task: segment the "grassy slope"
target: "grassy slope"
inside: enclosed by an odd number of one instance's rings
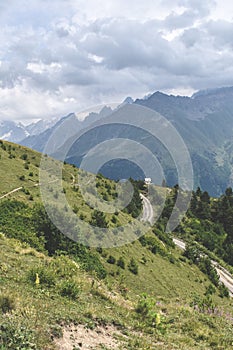
[[[7,199],[11,199],[11,198],[26,202],[27,204],[31,205],[35,202],[41,202],[39,185],[39,168],[41,160],[41,154],[25,147],[4,141],[3,146],[0,143],[0,197],[19,187],[23,187],[25,191],[20,190],[8,196]],[[78,209],[78,215],[83,214],[90,221],[90,208],[83,199],[81,193],[75,190],[74,185],[78,180],[78,176],[85,176],[88,178],[87,174],[68,164],[65,164],[63,168],[63,184],[68,202],[72,207],[76,206]],[[112,199],[115,191],[115,182],[100,177],[98,180],[101,196],[105,195],[110,200]],[[129,217],[125,213],[120,213],[118,219],[122,224],[128,221]],[[107,215],[107,220],[110,222],[112,215]],[[28,156],[26,160],[22,159],[24,155]],[[19,179],[24,175],[24,180]],[[53,186],[48,184],[51,190]],[[89,197],[94,197],[90,193]]]
[[[122,333],[129,335],[118,349],[128,349],[232,349],[232,322],[227,315],[232,308],[232,300],[220,299],[217,292],[213,297],[214,302],[222,312],[222,316],[195,311],[189,304],[197,293],[202,299],[206,288],[210,284],[205,275],[200,272],[196,266],[190,264],[181,257],[179,250],[171,250],[175,263],[171,263],[168,258],[153,254],[138,242],[119,248],[103,250],[100,257],[109,274],[105,280],[101,282],[79,269],[67,258],[50,258],[17,241],[0,236],[1,253],[0,268],[0,293],[5,296],[9,295],[14,299],[15,309],[13,316],[4,314],[0,315],[0,324],[10,321],[14,328],[18,325],[26,323],[26,327],[35,331],[35,341],[40,349],[53,349],[54,345],[51,339],[51,334],[60,332],[61,324],[75,322],[94,327],[96,323],[113,323],[118,325]],[[11,151],[17,158],[9,159],[9,150],[5,151],[0,148],[1,158],[0,177],[0,195],[23,185],[33,194],[33,202],[22,190],[10,196],[30,203],[40,200],[38,187],[30,187],[32,182],[28,174],[32,170],[34,182],[38,181],[38,166],[40,159],[40,154],[21,147],[11,145],[16,149]],[[154,310],[162,313],[162,323],[160,327],[148,327],[145,322],[134,310],[140,294],[144,292],[149,293],[158,303]],[[29,281],[28,274],[31,269],[39,266],[50,270],[55,277],[55,285],[51,287],[42,285],[37,286]],[[88,207],[84,204],[80,195],[72,189],[72,182],[77,170],[66,164],[66,170],[64,174],[67,196],[82,208],[89,216]],[[74,301],[59,294],[61,281],[66,280],[68,275],[75,281],[80,291],[79,295]],[[122,255],[126,266],[124,270],[106,261],[110,254],[117,259]],[[139,267],[139,275],[134,275],[128,270],[127,266],[131,258],[135,259]],[[30,162],[29,169],[24,169],[25,161],[20,158],[25,152]],[[128,217],[122,213],[121,221],[124,222]],[[20,175],[25,175],[25,181],[18,180]],[[110,186],[114,189],[114,184],[109,182]],[[103,185],[108,180],[102,179]]]
[[[60,334],[62,325],[74,322],[83,324],[92,329],[97,324],[114,324],[118,326],[122,335],[127,333],[127,337],[123,342],[119,342],[119,349],[225,349],[231,349],[232,331],[231,322],[228,318],[228,310],[233,306],[229,300],[221,300],[215,295],[215,301],[222,312],[222,316],[205,313],[199,313],[189,306],[192,293],[202,294],[206,285],[205,276],[193,266],[191,268],[188,263],[183,263],[179,266],[167,262],[160,257],[155,257],[147,251],[142,251],[148,260],[154,260],[154,264],[150,263],[148,267],[140,266],[138,277],[126,271],[120,272],[120,276],[108,277],[105,282],[95,281],[92,288],[93,279],[74,265],[68,258],[49,258],[18,242],[0,236],[1,256],[1,274],[0,285],[2,295],[9,295],[14,299],[15,309],[12,318],[5,314],[0,315],[0,324],[9,323],[9,319],[14,328],[23,324],[31,330],[35,331],[35,337],[32,341],[38,344],[38,349],[53,349],[54,345],[50,336]],[[134,311],[139,295],[143,291],[152,292],[155,301],[157,301],[156,312],[162,312],[162,325],[158,328],[148,328],[138,314]],[[28,273],[33,267],[42,266],[53,271],[56,277],[56,285],[51,287],[41,285],[37,286],[28,280]],[[79,287],[80,293],[76,299],[72,300],[59,294],[59,285],[67,276],[72,277]],[[128,258],[132,255],[139,257],[142,252],[136,245],[128,247]],[[122,292],[122,285],[130,290],[126,295]],[[153,273],[148,269],[153,267]],[[112,266],[109,271],[113,270]]]

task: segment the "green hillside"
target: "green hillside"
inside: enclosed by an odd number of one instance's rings
[[[186,257],[179,249],[174,247],[170,236],[163,232],[165,216],[160,223],[144,236],[132,243],[116,248],[106,249],[85,247],[64,237],[50,221],[41,203],[38,175],[40,160],[40,154],[23,147],[4,142],[0,148],[0,179],[0,244],[0,349],[55,349],[66,350],[89,349],[202,349],[231,349],[233,344],[232,316],[232,299],[221,296],[221,290],[212,284],[208,276],[201,271],[199,266]],[[94,211],[84,201],[75,184],[78,170],[70,165],[65,165],[63,171],[63,185],[69,202],[77,215],[81,216],[88,222],[93,219]],[[126,211],[115,214],[109,214],[104,217],[106,225],[113,227],[130,221],[140,207],[140,203],[136,204],[136,198]],[[115,197],[115,183],[98,175],[98,192],[109,201]],[[4,197],[4,195],[18,188],[22,188]],[[135,193],[141,184],[135,184]],[[61,195],[53,193],[56,197]]]

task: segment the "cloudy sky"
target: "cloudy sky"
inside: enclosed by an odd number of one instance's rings
[[[169,93],[191,95],[194,91],[205,88],[233,85],[233,2],[229,0],[222,1],[218,0],[114,0],[8,0],[0,2],[0,119],[27,121],[42,118],[46,119],[79,111],[98,104],[122,101],[126,96],[139,97],[158,90]]]

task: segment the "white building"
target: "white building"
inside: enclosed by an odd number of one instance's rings
[[[145,178],[145,180],[144,180],[146,185],[150,185],[152,182],[151,178]]]

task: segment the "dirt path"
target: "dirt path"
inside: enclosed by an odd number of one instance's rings
[[[23,189],[23,186],[16,188],[5,194],[0,197],[0,199],[6,198],[7,197],[14,193],[19,191]],[[27,188],[36,187],[40,186],[41,184],[39,183],[37,183],[32,185],[27,186]],[[47,183],[49,184],[55,182],[56,182],[60,179],[54,179],[56,180],[52,180]]]
[[[9,196],[10,195],[22,189],[23,187],[22,186],[20,187],[15,189],[11,191],[0,197],[0,199],[2,199]]]

